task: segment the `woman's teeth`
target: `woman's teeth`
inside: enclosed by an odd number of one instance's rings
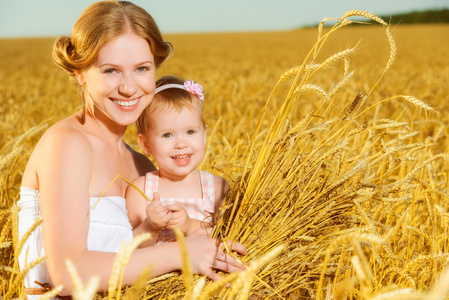
[[[139,99],[135,99],[137,100],[127,101],[122,101],[114,100],[114,104],[115,103],[118,105],[126,107],[132,106],[136,104],[137,104],[137,103]]]

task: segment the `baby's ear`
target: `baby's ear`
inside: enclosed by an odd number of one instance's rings
[[[141,147],[146,155],[149,156],[151,155],[151,148],[149,146],[149,142],[147,138],[143,134],[139,133],[137,137],[137,139]]]

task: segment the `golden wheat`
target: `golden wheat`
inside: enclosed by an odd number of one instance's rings
[[[318,40],[315,28],[277,33],[178,35],[167,36],[176,49],[176,55],[158,71],[158,75],[175,74],[194,79],[206,87],[205,117],[209,126],[206,155],[201,168],[226,177],[231,187],[213,235],[225,241],[238,240],[247,246],[248,254],[240,258],[250,265],[280,245],[286,248],[263,266],[247,273],[221,274],[222,281],[210,282],[203,276],[172,273],[147,281],[149,269],[132,288],[120,292],[121,272],[132,248],[117,259],[108,295],[94,295],[93,285],[76,284],[77,289],[90,292],[76,297],[124,299],[231,299],[288,299],[295,298],[344,299],[441,299],[447,295],[445,265],[449,248],[448,223],[448,154],[446,106],[449,100],[447,90],[448,41],[440,38],[447,33],[447,25],[399,26],[392,32],[387,23],[372,14],[355,10],[344,14],[334,28],[318,27]],[[22,246],[17,234],[17,202],[22,172],[29,156],[44,128],[81,108],[78,90],[51,63],[47,56],[53,40],[0,40],[0,95],[6,104],[0,107],[1,172],[0,176],[1,294],[4,299],[24,296],[22,282],[27,270],[19,272],[14,251]],[[352,16],[361,16],[377,22],[383,26],[348,26]],[[125,139],[138,150],[135,128],[131,126]],[[23,53],[23,58],[10,59],[17,52]],[[19,64],[28,65],[33,71],[20,69]],[[354,96],[363,92],[366,96],[361,99]]]

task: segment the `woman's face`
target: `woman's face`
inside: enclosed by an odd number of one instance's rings
[[[97,61],[87,70],[79,75],[78,79],[83,86],[87,101],[94,101],[97,106],[111,119],[118,124],[126,126],[135,122],[146,106],[148,106],[153,98],[155,89],[155,74],[156,68],[154,62],[154,58],[147,41],[130,32],[104,45],[99,52]]]

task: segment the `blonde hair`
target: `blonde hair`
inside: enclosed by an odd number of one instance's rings
[[[201,100],[196,96],[186,90],[179,88],[168,88],[160,91],[155,95],[152,101],[145,109],[139,117],[136,124],[138,133],[141,134],[146,135],[150,129],[149,122],[151,115],[162,110],[173,109],[179,112],[182,108],[186,107],[190,109],[197,109],[200,113],[201,121],[204,127],[206,127]],[[156,81],[156,88],[167,84],[178,84],[183,85],[186,80],[175,76],[169,75],[162,77]]]
[[[69,77],[77,84],[75,72],[84,70],[94,63],[102,46],[130,31],[143,38],[147,41],[154,56],[155,66],[158,67],[172,54],[172,46],[169,42],[165,42],[156,23],[149,13],[142,8],[128,1],[101,1],[91,5],[80,15],[73,28],[71,37],[65,36],[59,37],[56,41],[53,48],[53,58],[55,63],[68,73]]]

